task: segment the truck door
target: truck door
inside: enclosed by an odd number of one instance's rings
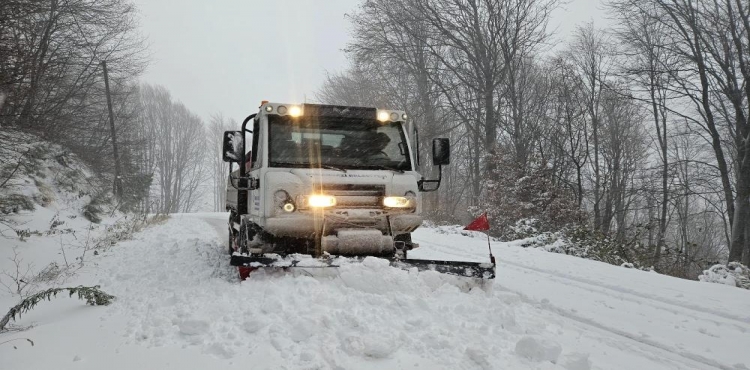
[[[261,178],[260,174],[260,170],[262,166],[263,158],[263,145],[259,145],[264,134],[261,130],[262,124],[261,126],[259,117],[256,117],[253,123],[253,130],[251,151],[250,160],[248,171],[248,176],[253,182],[257,181]],[[261,222],[259,218],[262,216],[262,209],[261,205],[262,193],[260,187],[259,187],[254,190],[249,191],[248,196],[248,212],[252,221],[257,224]]]

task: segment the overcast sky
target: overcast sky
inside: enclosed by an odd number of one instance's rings
[[[142,78],[142,82],[163,85],[192,111],[207,119],[216,112],[240,121],[247,115],[256,111],[261,100],[280,102],[303,102],[312,100],[315,92],[324,79],[326,71],[334,72],[346,69],[347,61],[342,50],[348,41],[350,27],[345,15],[356,9],[360,0],[281,0],[269,1],[247,0],[180,0],[135,0],[140,10],[142,31],[149,41],[152,63]],[[598,25],[606,24],[600,0],[573,0],[554,14],[550,27],[558,30],[556,37],[564,38],[574,30],[576,25],[592,20]]]

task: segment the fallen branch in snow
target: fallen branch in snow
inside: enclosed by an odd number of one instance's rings
[[[88,305],[108,305],[115,297],[100,290],[98,286],[89,287],[79,286],[78,287],[56,288],[48,289],[30,296],[24,299],[18,304],[10,309],[8,313],[0,321],[0,332],[4,331],[5,327],[12,318],[15,321],[17,314],[19,318],[22,314],[29,311],[41,301],[45,299],[49,301],[59,293],[63,291],[67,291],[71,297],[75,294],[81,299],[85,299]]]

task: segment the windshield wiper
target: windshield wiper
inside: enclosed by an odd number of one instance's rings
[[[404,173],[405,171],[401,169],[396,168],[382,165],[367,165],[367,169],[371,169],[372,168],[376,169],[389,170],[400,173]]]
[[[317,164],[293,162],[277,162],[273,161],[275,162],[271,162],[271,166],[276,167],[282,167],[305,168],[312,168],[310,169],[321,168],[335,170],[345,172],[348,170],[342,168],[330,165],[324,164]]]
[[[340,171],[346,173],[347,171],[346,169],[330,165],[323,164],[319,164],[320,168],[335,170]]]
[[[309,164],[304,163],[288,162],[279,162],[273,161],[275,162],[270,162],[270,166],[275,167],[285,167],[304,168],[309,167]]]
[[[313,169],[318,168],[329,169],[339,171],[346,173],[348,169],[336,166],[325,164],[316,164],[293,162],[274,162],[269,163],[274,167],[284,167],[305,168],[309,168]],[[400,173],[406,172],[402,169],[383,165],[368,164],[354,169],[367,170],[377,169],[382,170],[388,170]]]

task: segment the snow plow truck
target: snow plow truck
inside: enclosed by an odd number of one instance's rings
[[[432,160],[439,173],[437,179],[426,179],[417,172],[419,168],[418,130],[408,123],[405,111],[349,106],[271,103],[263,101],[258,112],[247,117],[238,131],[225,131],[223,138],[223,160],[230,163],[225,207],[230,212],[228,227],[230,261],[244,280],[252,270],[260,268],[335,267],[343,260],[356,261],[370,255],[387,259],[392,266],[406,269],[431,270],[454,275],[490,279],[495,277],[494,262],[488,263],[407,259],[409,251],[419,246],[412,241],[411,233],[422,224],[422,193],[437,190],[442,179],[442,167],[450,163],[450,146],[448,138],[435,138],[432,143]]]

